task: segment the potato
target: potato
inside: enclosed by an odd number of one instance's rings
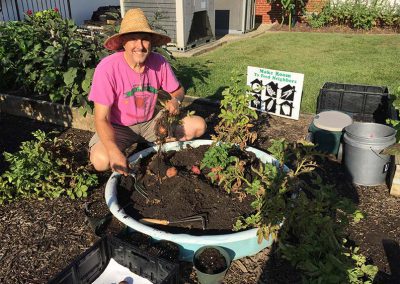
[[[171,167],[169,168],[168,168],[166,172],[166,176],[169,178],[176,176],[178,173],[177,169],[175,167]]]

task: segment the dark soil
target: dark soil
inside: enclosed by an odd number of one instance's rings
[[[205,248],[200,254],[195,257],[194,262],[195,267],[200,271],[207,274],[217,274],[223,272],[227,267],[226,259],[225,258],[217,249],[213,248]]]
[[[125,212],[137,219],[146,218],[152,218],[164,220],[171,222],[164,230],[176,233],[205,234],[216,234],[231,233],[234,224],[239,216],[244,216],[249,214],[253,211],[250,205],[254,199],[249,196],[242,197],[237,194],[229,195],[207,176],[210,170],[206,168],[199,174],[193,173],[192,166],[199,166],[204,154],[210,146],[201,146],[197,148],[188,148],[179,152],[175,151],[147,156],[135,165],[139,168],[135,171],[137,176],[136,187],[139,183],[147,194],[147,198],[139,191],[135,189],[135,181],[131,176],[125,177],[121,176],[118,191],[119,204],[123,207],[133,201],[133,205],[125,207]],[[237,151],[241,156],[241,160],[247,163],[246,168],[258,167],[258,161],[255,156]],[[171,177],[166,175],[170,168],[176,169],[176,175]]]

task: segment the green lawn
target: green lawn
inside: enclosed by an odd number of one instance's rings
[[[317,97],[320,89],[325,82],[336,82],[388,86],[391,93],[400,83],[400,35],[374,35],[342,34],[304,33],[269,33],[259,37],[226,44],[213,51],[203,55],[191,58],[178,58],[177,75],[186,89],[188,95],[202,97],[219,98],[223,89],[228,86],[231,70],[236,69],[243,73],[243,83],[245,84],[247,66],[252,66],[305,74],[301,111],[307,113],[315,112]]]

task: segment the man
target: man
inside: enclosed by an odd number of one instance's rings
[[[90,151],[90,159],[96,170],[103,171],[110,169],[125,175],[129,173],[127,159],[123,151],[134,143],[142,140],[152,142],[156,140],[155,129],[156,121],[162,112],[154,116],[158,90],[162,89],[170,94],[171,99],[166,102],[165,109],[172,114],[178,114],[180,103],[184,100],[185,91],[180,85],[167,61],[160,55],[151,51],[152,47],[166,44],[172,40],[167,36],[153,31],[149,25],[146,17],[141,9],[130,9],[126,14],[121,23],[120,31],[106,40],[104,44],[106,48],[117,52],[103,59],[96,68],[88,100],[94,101],[94,116],[96,132],[89,143]],[[175,133],[180,133],[181,141],[189,140],[200,136],[204,134],[206,127],[204,119],[198,116],[190,116],[183,119],[181,124],[176,129]]]

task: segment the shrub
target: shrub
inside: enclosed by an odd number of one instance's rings
[[[330,25],[344,25],[352,28],[368,30],[376,26],[394,28],[398,28],[400,23],[400,5],[395,4],[392,7],[390,3],[383,2],[379,4],[376,2],[370,5],[356,0],[350,1],[335,3],[330,3],[325,6],[319,14],[312,13],[306,16],[306,22],[312,27],[317,28]]]
[[[234,231],[257,227],[257,236],[260,244],[264,239],[278,241],[278,252],[302,273],[304,283],[364,283],[371,283],[377,271],[376,267],[366,263],[365,257],[358,253],[358,249],[349,247],[345,242],[345,226],[351,221],[358,222],[363,216],[351,201],[338,195],[334,185],[327,185],[317,171],[318,161],[324,156],[316,151],[314,145],[306,142],[288,144],[284,139],[272,141],[268,151],[278,160],[273,163],[260,163],[248,164],[236,154],[240,149],[244,149],[248,142],[253,142],[249,122],[257,116],[247,110],[249,103],[245,90],[240,88],[240,79],[233,75],[231,87],[225,90],[221,106],[220,122],[215,128],[217,135],[214,139],[219,142],[213,145],[207,150],[201,163],[201,167],[210,169],[208,176],[228,193],[233,195],[240,200],[245,196],[250,196],[252,212],[238,218],[234,226]],[[245,171],[246,167],[251,169],[251,174]],[[290,164],[292,171],[285,166]]]
[[[0,85],[2,89],[9,88],[22,87],[30,92],[30,95],[47,95],[51,101],[76,106],[82,106],[86,111],[91,109],[87,103],[87,94],[90,87],[94,69],[100,59],[109,53],[102,47],[103,36],[95,34],[87,36],[78,31],[78,27],[70,20],[64,20],[56,10],[45,10],[26,17],[22,22],[7,22],[0,25],[0,76],[7,78]]]
[[[0,176],[0,204],[12,201],[19,198],[56,198],[63,194],[68,195],[71,199],[86,197],[89,187],[97,185],[97,176],[88,172],[86,168],[70,158],[71,155],[67,154],[74,150],[71,141],[54,138],[52,139],[43,132],[39,130],[33,133],[36,140],[23,142],[18,152],[14,154],[4,152],[4,159],[10,164],[9,169]]]

